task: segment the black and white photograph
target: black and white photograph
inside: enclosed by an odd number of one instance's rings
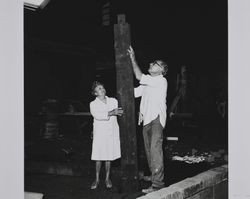
[[[246,102],[245,92],[247,85],[232,86],[233,74],[237,74],[235,64],[239,58],[231,57],[230,38],[235,32],[230,31],[230,6],[227,0],[213,0],[209,1],[187,0],[172,1],[168,0],[143,1],[121,0],[76,0],[71,2],[64,0],[22,0],[21,5],[21,12],[23,23],[19,24],[22,31],[18,51],[22,50],[20,59],[3,59],[3,63],[20,64],[16,73],[21,72],[19,78],[9,77],[9,82],[17,81],[20,100],[16,103],[9,99],[13,106],[3,104],[3,114],[8,113],[8,117],[4,116],[3,121],[11,120],[11,124],[6,124],[7,128],[18,134],[18,141],[1,145],[4,147],[18,144],[19,160],[22,172],[15,183],[23,193],[24,199],[130,199],[195,198],[206,199],[249,198],[250,194],[230,192],[231,176],[238,178],[234,173],[230,174],[230,165],[233,160],[233,167],[242,165],[242,159],[233,159],[231,155],[250,157],[244,146],[236,152],[232,151],[235,146],[231,133],[240,141],[247,146],[247,139],[238,132],[248,132],[239,124],[234,124],[234,118],[241,118],[242,123],[246,121],[248,110],[241,107],[241,101],[235,104],[243,111],[230,116],[230,111],[234,111],[234,98],[241,98],[242,104]],[[14,108],[21,112],[20,117],[14,120],[10,118],[15,115]],[[232,97],[230,86],[239,93]],[[15,150],[8,152],[7,147],[5,154],[8,158]],[[10,168],[4,164],[0,169]],[[228,67],[233,62],[234,70]],[[238,38],[243,46],[245,41]],[[243,182],[242,189],[248,186]],[[3,179],[10,175],[6,172]],[[17,35],[14,30],[10,35]],[[12,52],[9,47],[5,52]],[[243,30],[240,25],[238,31]]]
[[[200,198],[211,197],[227,198],[228,146],[228,131],[227,127],[228,115],[228,53],[227,1],[144,1],[99,1],[93,0],[72,2],[51,0],[36,6],[28,2],[24,4],[24,147],[25,191],[40,193],[46,198],[145,198],[148,193],[160,191],[166,197],[172,195],[182,195],[186,198],[195,196]]]

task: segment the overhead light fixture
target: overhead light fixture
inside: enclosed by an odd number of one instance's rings
[[[38,9],[42,9],[48,4],[50,0],[24,0],[24,8],[34,11],[36,11]]]

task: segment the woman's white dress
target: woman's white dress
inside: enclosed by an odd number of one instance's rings
[[[106,96],[107,102],[106,104],[99,99],[97,98],[93,101],[90,104],[90,111],[94,119],[93,120],[93,136],[92,151],[91,160],[104,160],[102,161],[108,160],[112,161],[121,157],[120,142],[119,128],[117,120],[117,116],[108,116],[108,112],[116,108],[118,108],[118,103],[116,99],[114,98],[110,98]]]

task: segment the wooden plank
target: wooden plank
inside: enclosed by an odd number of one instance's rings
[[[89,112],[72,112],[74,113],[68,112],[64,112],[66,113],[60,113],[57,115],[67,115],[71,116],[69,115],[76,116],[91,116],[91,113]]]
[[[173,113],[172,116],[172,118],[192,118],[193,114],[191,113]]]
[[[170,118],[188,118],[192,117],[192,112],[191,114],[192,108],[192,106],[190,98],[190,81],[188,81],[189,75],[187,67],[183,65],[181,68],[181,73],[177,75],[177,93],[168,111]]]
[[[175,109],[176,109],[178,103],[182,96],[184,91],[184,87],[182,87],[178,90],[177,94],[174,99],[169,109],[169,111],[170,115],[171,113],[170,117],[172,116],[172,112],[173,114]]]
[[[124,109],[124,113],[119,122],[120,127],[121,149],[122,154],[121,163],[121,187],[123,192],[133,192],[138,190],[138,178],[137,155],[137,149],[136,128],[135,115],[134,96],[133,73],[131,63],[127,54],[127,50],[130,44],[130,29],[129,24],[125,22],[125,15],[118,15],[118,24],[114,24],[114,42],[116,65],[116,78],[117,90],[119,105]]]

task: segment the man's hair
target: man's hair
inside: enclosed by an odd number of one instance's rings
[[[102,85],[104,88],[104,84],[100,82],[96,81],[94,81],[92,85],[91,92],[92,95],[95,96],[95,88],[100,85]]]
[[[166,62],[160,59],[158,60],[156,60],[158,64],[162,67],[163,70],[162,75],[166,75],[168,70],[168,65],[165,63]]]

